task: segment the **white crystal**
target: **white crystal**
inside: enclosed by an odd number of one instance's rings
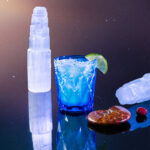
[[[52,150],[52,134],[53,133],[49,132],[45,134],[32,134],[33,148],[33,150]]]
[[[132,81],[125,84],[116,91],[116,96],[118,99],[120,103],[120,104],[124,105],[125,104],[131,104],[138,103],[150,100],[150,73],[147,73],[142,77]]]
[[[29,113],[29,120],[30,132],[32,133],[32,137],[33,145],[34,150],[52,150],[52,113],[52,107],[51,92],[49,91],[50,92],[40,93],[36,93],[28,92]]]
[[[30,29],[29,45],[28,54],[28,62],[27,66],[28,70],[28,90],[32,92],[46,92],[50,90],[51,90],[51,58],[50,41],[49,32],[48,21],[47,12],[45,7],[35,7],[33,11]]]

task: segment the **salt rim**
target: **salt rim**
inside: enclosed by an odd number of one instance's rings
[[[93,64],[97,65],[96,62],[96,61],[97,60],[89,61],[85,59],[85,61],[79,58],[80,59],[76,58],[78,59],[69,58],[65,59],[66,58],[62,59],[55,59],[54,61],[54,65],[55,63],[58,67],[58,65],[64,66],[62,65],[72,65],[70,66],[74,65],[78,66],[78,65],[82,66],[89,65],[93,65]]]

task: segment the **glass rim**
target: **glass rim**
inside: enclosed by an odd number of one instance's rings
[[[58,60],[69,59],[81,59],[87,61],[88,61],[85,57],[85,55],[67,55],[63,56],[59,56],[55,58],[54,59],[54,60]]]

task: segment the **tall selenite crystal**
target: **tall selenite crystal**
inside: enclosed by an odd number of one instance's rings
[[[125,104],[131,104],[138,103],[150,100],[150,73],[146,73],[143,77],[137,79],[125,84],[116,91],[116,96],[118,99],[120,103],[120,104],[124,105]]]
[[[45,7],[35,7],[33,11],[31,22],[30,30],[29,45],[27,60],[28,62],[27,66],[28,70],[28,89],[29,91],[37,93],[38,92],[45,92],[51,90],[51,59],[50,40],[48,22],[48,18],[47,11]]]

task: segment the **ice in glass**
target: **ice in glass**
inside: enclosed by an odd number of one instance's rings
[[[96,71],[97,61],[95,60],[89,61],[83,56],[62,56],[54,59],[55,71],[55,75],[57,88],[58,102],[60,110],[68,111],[73,112],[83,112],[92,109],[93,105],[94,97],[95,85],[96,75]]]

